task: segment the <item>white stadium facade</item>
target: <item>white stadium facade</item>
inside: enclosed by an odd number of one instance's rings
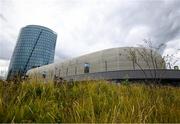
[[[166,69],[165,62],[161,55],[158,53],[150,49],[143,48],[137,47],[118,47],[120,48],[115,48],[107,49],[100,51],[88,54],[82,56],[67,60],[54,63],[31,69],[26,74],[30,77],[41,77],[49,80],[53,80],[59,78],[61,78],[67,80],[99,80],[103,79],[108,80],[115,80],[130,79],[134,80],[153,79],[157,78],[158,79],[165,79],[180,80],[180,71],[178,70],[170,70]]]

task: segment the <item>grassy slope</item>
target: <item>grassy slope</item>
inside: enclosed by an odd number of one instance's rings
[[[55,86],[51,83],[36,83],[33,80],[31,83],[27,82],[19,84],[12,84],[4,85],[0,81],[0,122],[180,122],[180,89],[177,87],[164,86],[160,87],[152,87],[142,84],[120,85],[115,84],[104,81],[100,81],[92,82],[94,81],[79,82],[71,84],[64,83],[57,86]]]

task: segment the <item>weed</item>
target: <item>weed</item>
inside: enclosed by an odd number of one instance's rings
[[[143,84],[137,84],[135,83],[131,84],[128,80],[124,81],[124,85],[118,85],[115,83],[111,83],[107,81],[93,81],[73,82],[73,84],[68,84],[67,82],[54,85],[52,81],[44,83],[43,84],[44,80],[34,81],[28,81],[28,83],[25,81],[21,83],[11,83],[5,84],[1,80],[0,85],[0,122],[22,122],[26,123],[33,122],[66,122],[64,123],[73,122],[89,122],[93,123],[102,122],[106,123],[110,122],[114,123],[127,122],[131,122],[142,123],[147,122],[149,123],[156,122],[160,123],[165,122],[174,122],[180,123],[180,91],[179,87],[163,86],[156,87],[150,86]]]

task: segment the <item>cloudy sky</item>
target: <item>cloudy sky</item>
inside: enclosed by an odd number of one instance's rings
[[[108,48],[128,46],[138,46],[139,44],[143,44],[143,39],[151,39],[154,46],[157,46],[163,43],[167,46],[161,51],[163,55],[176,53],[175,56],[180,59],[180,52],[176,52],[180,48],[180,0],[109,0],[0,0],[0,70],[7,69],[17,38],[20,28],[30,24],[42,25],[50,28],[57,32],[58,36],[55,56],[55,60],[64,59],[74,57],[88,53]]]

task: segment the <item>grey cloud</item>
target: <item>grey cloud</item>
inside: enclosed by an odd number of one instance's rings
[[[170,34],[171,32],[167,30],[166,29],[167,33],[166,35],[162,29],[163,28],[169,29],[169,25],[168,21],[172,23],[173,23],[173,19],[169,20],[163,22],[163,21],[162,17],[164,16],[165,17],[168,12],[166,9],[169,7],[169,9],[174,8],[171,13],[178,15],[173,11],[177,9],[177,8],[170,4],[164,5],[167,4],[163,1],[147,2],[148,1],[142,2],[134,2],[132,4],[130,0],[129,4],[128,4],[124,7],[120,5],[114,5],[118,3],[104,5],[104,8],[98,8],[92,9],[93,12],[89,15],[89,19],[85,29],[80,29],[80,31],[74,31],[74,33],[68,35],[72,36],[72,42],[74,38],[75,39],[81,41],[79,40],[84,40],[85,44],[86,44],[86,48],[91,47],[96,47],[97,43],[101,43],[104,44],[104,42],[109,42],[113,44],[111,45],[118,46],[116,45],[121,46],[131,44],[129,43],[134,41],[128,41],[128,44],[124,44],[124,41],[129,31],[133,28],[139,25],[144,25],[150,27],[151,31],[149,35],[153,40],[154,45],[168,42],[172,38],[176,35],[176,30],[175,30],[173,35]],[[115,30],[115,28],[120,29],[122,29],[119,33]],[[159,26],[162,22],[163,26]],[[112,6],[111,9],[107,7]],[[164,6],[168,6],[165,9]],[[110,9],[107,12],[106,9]],[[100,6],[102,5],[98,5],[96,6]],[[161,17],[162,14],[163,16]],[[168,36],[169,33],[169,37]]]
[[[70,58],[70,56],[68,56],[65,52],[61,50],[57,50],[56,52],[55,59],[58,60],[59,59],[64,60],[68,58]]]
[[[9,60],[13,51],[14,48],[13,47],[11,44],[13,44],[9,41],[10,40],[2,37],[0,39],[0,59],[7,60]]]
[[[9,60],[11,57],[16,41],[17,37],[18,36],[14,35],[18,33],[13,34],[15,33],[12,31],[16,31],[12,29],[14,28],[12,27],[5,22],[6,23],[1,23],[4,24],[2,27],[3,28],[0,32],[0,59]]]
[[[58,45],[56,48],[56,59],[61,58],[68,58],[73,56],[77,56],[83,53],[93,52],[91,50],[98,50],[110,47],[125,46],[130,46],[133,44],[138,44],[133,40],[128,42],[127,38],[130,32],[135,28],[139,26],[143,26],[149,28],[148,37],[144,36],[144,38],[151,38],[154,45],[165,44],[175,39],[180,38],[180,0],[148,0],[150,1],[142,0],[131,0],[127,1],[111,0],[99,0],[95,1],[89,0],[71,0],[67,2],[66,0],[62,1],[56,0],[53,2],[44,2],[52,7],[50,10],[52,15],[54,13],[54,19],[57,25],[57,30],[62,32],[58,32]],[[14,46],[10,48],[9,46],[4,44],[9,44],[11,36],[1,38],[0,36],[0,45],[5,47],[1,48],[0,59],[4,58],[9,59],[12,52]],[[8,31],[9,36],[13,31]],[[5,41],[8,43],[1,43]],[[79,21],[76,24],[75,21]],[[3,18],[0,22],[2,23]],[[14,32],[16,30],[12,29]],[[63,32],[63,35],[60,33]],[[15,45],[15,38],[14,43]],[[61,15],[64,14],[64,16]]]
[[[130,42],[135,42],[133,41],[127,41],[128,44],[124,44],[126,38],[128,34],[131,30],[137,26],[141,25],[146,26],[150,28],[149,37],[143,37],[146,38],[151,38],[153,42],[153,44],[158,46],[158,45],[163,43],[165,44],[171,40],[173,40],[179,33],[179,28],[180,30],[179,23],[179,7],[180,1],[169,2],[169,1],[134,1],[129,1],[125,6],[117,5],[113,5],[118,3],[113,3],[109,5],[105,5],[104,8],[100,8],[99,10],[98,6],[95,10],[91,10],[95,13],[89,15],[89,20],[85,30],[81,30],[82,34],[77,34],[80,32],[76,32],[70,35],[76,35],[72,38],[75,38],[75,36],[77,40],[84,39],[88,47],[89,46],[95,46],[97,42],[101,42],[103,44],[106,38],[107,42],[111,42],[112,44],[121,46],[131,44]],[[113,30],[117,28],[122,29],[119,33],[115,30]],[[108,9],[109,6],[112,6],[112,8],[109,8],[109,11],[102,11]],[[76,37],[79,36],[78,38]]]
[[[17,31],[16,33],[17,28],[16,30],[11,22],[14,20],[10,20],[9,22],[9,16],[7,12],[7,10],[10,11],[12,6],[12,1],[10,0],[1,0],[0,3],[0,10],[1,8],[0,17],[0,60],[2,59],[8,61],[10,58],[12,54],[16,40],[17,36],[16,37]],[[11,12],[10,14],[12,14]],[[13,14],[15,14],[14,12]]]
[[[154,44],[158,44],[165,43],[171,40],[176,37],[179,33],[180,27],[179,20],[180,22],[180,10],[179,5],[180,7],[180,1],[175,1],[171,3],[168,3],[164,1],[148,1],[150,2],[145,1],[141,1],[141,2],[131,2],[126,6],[130,6],[128,8],[126,7],[118,7],[114,9],[114,11],[107,16],[106,17],[107,24],[109,23],[112,27],[113,29],[116,25],[116,27],[123,28],[124,32],[129,32],[132,28],[137,26],[140,25],[148,26],[151,30],[149,36],[155,41]],[[120,42],[120,44],[124,41],[123,37]],[[112,40],[117,39],[116,37],[112,37]]]
[[[164,1],[157,1],[149,2],[149,4],[146,0],[146,2],[142,2],[137,5],[138,6],[134,8],[125,14],[125,16],[124,20],[125,24],[124,25],[131,28],[134,26],[139,25],[145,25],[149,27],[150,27],[151,31],[149,35],[154,41],[153,43],[154,45],[158,45],[162,43],[166,43],[174,39],[178,34],[179,36],[180,26],[179,22],[180,20],[180,11],[179,5],[180,7],[180,1],[176,1],[172,3],[168,3]]]
[[[152,33],[156,40],[159,40],[160,43],[165,43],[170,41],[174,39],[175,37],[176,39],[176,36],[180,35],[180,23],[179,25],[180,17],[180,10],[179,5],[180,7],[180,1],[178,1],[172,4],[169,4],[169,6],[166,6],[163,10],[165,11],[161,11],[159,15],[159,18],[157,17],[158,18],[156,22],[155,24],[154,22],[154,27],[155,27],[153,31],[153,33]]]

